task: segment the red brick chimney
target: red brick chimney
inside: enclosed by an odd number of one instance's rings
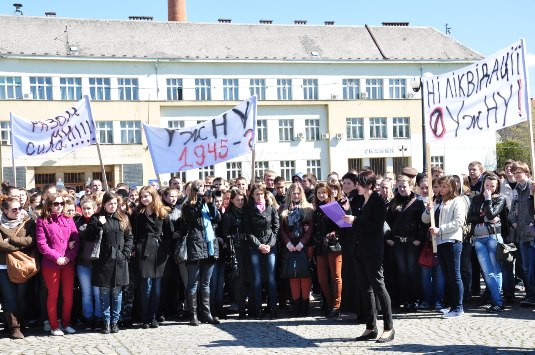
[[[186,4],[186,0],[168,0],[168,21],[174,21],[183,22],[187,21]]]

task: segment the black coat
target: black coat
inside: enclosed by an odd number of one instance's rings
[[[187,239],[187,262],[195,262],[201,260],[210,258],[208,247],[208,243],[205,239],[204,227],[202,223],[202,210],[204,203],[203,199],[198,199],[196,203],[192,206],[187,200],[183,205],[182,210],[183,226],[185,230],[185,234]],[[213,203],[207,203],[212,225],[218,223],[220,218],[219,214]],[[214,255],[211,257],[218,258],[219,256],[219,249],[215,229],[214,231],[214,239],[213,243],[214,249]]]
[[[425,206],[422,200],[416,198],[413,192],[408,196],[402,196],[398,194],[392,199],[387,209],[386,219],[391,229],[390,239],[396,242],[396,237],[408,238],[408,240],[415,240],[424,241],[426,237],[427,227],[421,220],[421,216],[425,209]],[[407,209],[406,206],[414,199],[415,199]]]
[[[341,251],[341,247],[339,241],[339,227],[324,213],[322,209],[318,206],[314,212],[314,219],[313,238],[312,243],[314,247],[314,251],[316,255],[325,255],[332,251]],[[327,238],[327,234],[332,233],[330,232],[335,232],[335,238]]]
[[[364,204],[364,199],[357,199],[355,209],[352,205],[352,213],[355,217],[352,229],[356,237],[355,256],[359,257],[382,257],[384,253],[384,225],[386,212],[384,202],[380,195],[374,190],[370,196],[366,204]]]
[[[506,234],[502,237],[507,237],[508,233],[507,227],[502,230],[501,224],[507,222],[507,217],[505,209],[506,205],[506,201],[505,196],[500,194],[494,197],[490,200],[485,200],[483,193],[473,198],[467,214],[467,223],[471,223],[471,235],[473,235],[473,231],[476,225],[480,223],[485,223],[490,233],[494,234],[495,233]],[[492,220],[496,217],[500,217],[502,223],[494,224],[485,222],[485,218],[488,220]]]
[[[165,265],[171,249],[171,245],[172,235],[170,226],[170,222],[168,218],[162,219],[157,218],[155,214],[148,216],[144,213],[137,213],[132,216],[132,223],[136,255],[136,259],[139,267],[141,278],[159,278],[163,276]]]
[[[74,221],[77,228],[79,237],[80,245],[79,252],[77,256],[77,263],[86,267],[92,267],[92,261],[83,259],[83,255],[82,251],[87,243],[86,235],[88,222],[90,221],[86,221],[84,217],[80,215],[80,216],[75,217]]]
[[[109,287],[129,285],[128,261],[133,247],[133,237],[130,229],[121,231],[119,221],[115,214],[109,214],[102,212],[92,216],[87,226],[85,236],[85,240],[96,240],[102,229],[102,238],[99,259],[93,261],[92,280],[93,285],[99,287]],[[102,224],[98,218],[103,215],[106,217],[106,223]]]
[[[267,205],[265,210],[261,214],[260,212],[253,202],[248,204],[245,208],[244,215],[244,231],[247,236],[249,247],[257,249],[262,243],[273,247],[276,245],[278,232],[280,227],[278,213],[276,209],[269,205]]]

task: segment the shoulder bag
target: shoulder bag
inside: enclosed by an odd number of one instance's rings
[[[281,273],[281,279],[300,278],[310,278],[311,276],[308,257],[304,247],[301,251],[287,252],[284,258]]]
[[[177,240],[175,246],[174,253],[173,257],[176,264],[181,264],[186,262],[187,260],[187,235],[182,237],[177,238]]]
[[[35,246],[28,254],[20,250],[12,252],[6,253],[6,258],[7,270],[8,276],[11,282],[18,284],[24,283],[30,279],[33,276],[39,272],[39,265],[36,258],[35,251]],[[17,230],[15,234],[16,236],[20,231],[25,223],[22,223],[20,227]]]
[[[91,261],[98,260],[100,255],[100,250],[102,239],[103,231],[102,227],[99,231],[99,235],[97,239],[93,241],[86,241],[86,242],[82,251],[82,259],[85,260],[89,260]]]

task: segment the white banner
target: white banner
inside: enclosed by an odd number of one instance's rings
[[[526,61],[526,53],[525,40],[521,40],[496,54],[464,68],[437,76],[428,78],[422,77],[422,92],[424,103],[424,115],[426,131],[426,140],[430,143],[444,141],[466,136],[471,136],[478,133],[494,131],[513,125],[526,120],[531,116],[531,107],[528,89],[529,85]]]
[[[252,96],[248,100],[244,101],[234,108],[212,119],[196,125],[179,129],[160,128],[152,125],[144,124],[144,129],[156,174],[170,173],[200,168],[222,162],[245,154],[254,148],[256,123],[256,97]]]
[[[84,95],[84,98],[78,102],[76,106],[69,107],[65,111],[54,117],[42,120],[29,120],[22,118],[10,113],[12,136],[13,158],[42,156],[48,154],[59,152],[64,153],[86,146],[96,143],[95,127],[88,97]]]

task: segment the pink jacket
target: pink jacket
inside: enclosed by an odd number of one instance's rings
[[[48,219],[38,218],[36,226],[36,241],[39,252],[43,255],[41,266],[44,268],[60,269],[74,264],[80,243],[77,229],[72,218],[67,218],[62,215],[53,215]],[[70,261],[67,265],[61,266],[56,263],[57,259],[64,256],[68,257]],[[73,249],[68,248],[69,241],[76,241]]]

